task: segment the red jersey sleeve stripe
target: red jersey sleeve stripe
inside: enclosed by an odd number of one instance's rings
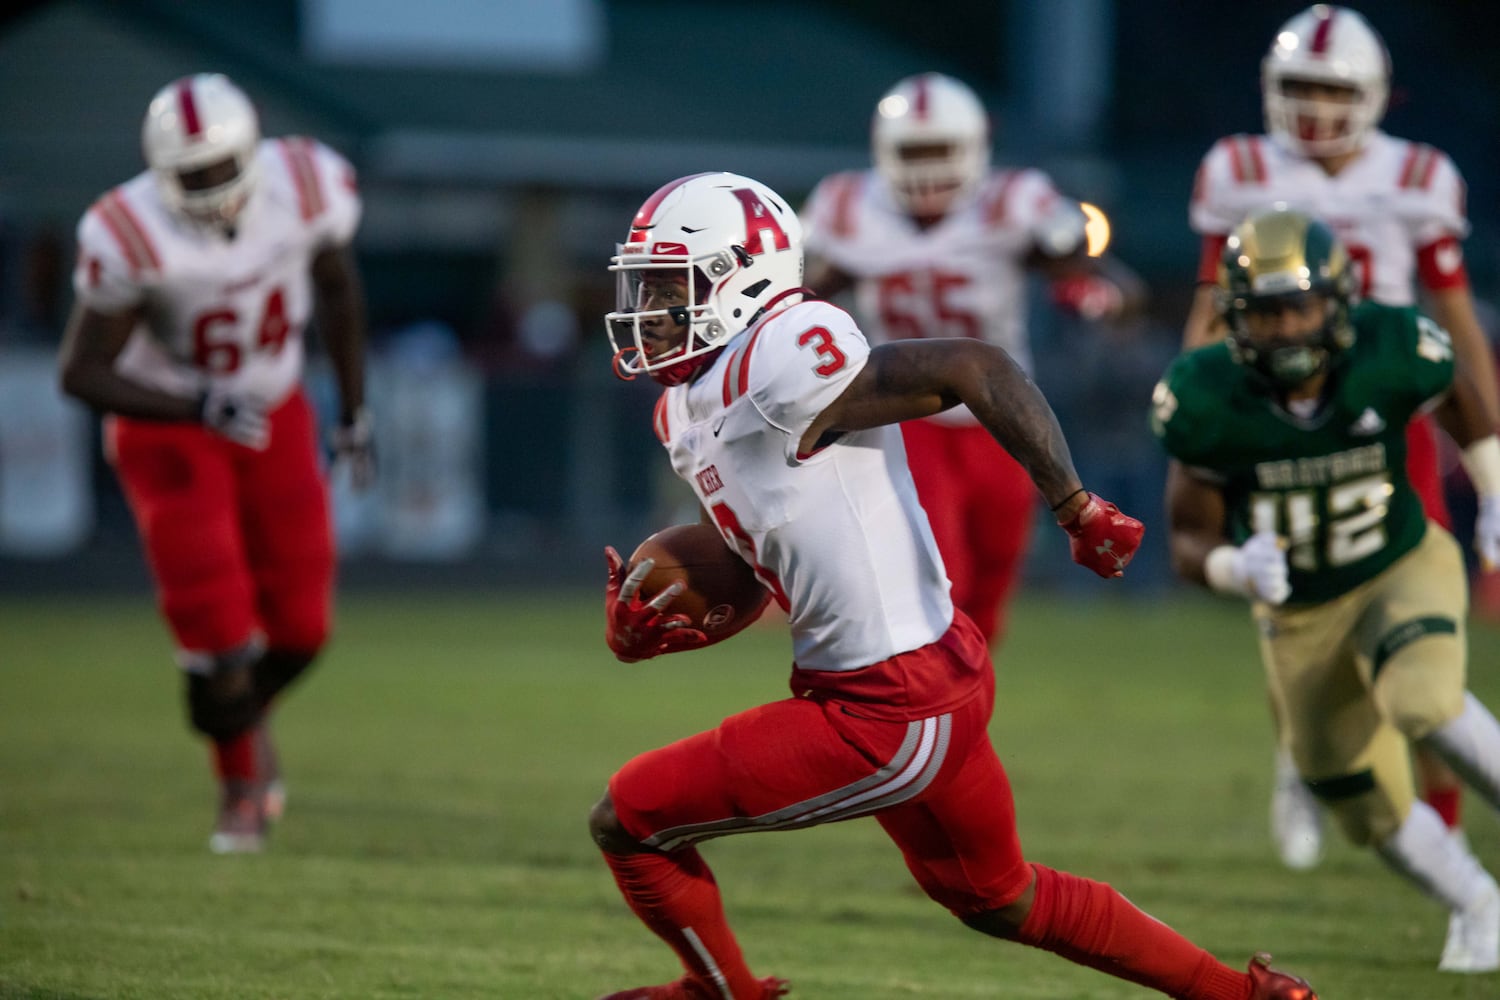
[[[93,208],[121,250],[131,273],[137,273],[144,268],[138,251],[132,242],[117,212],[106,202],[102,200]]]
[[[835,235],[846,238],[853,237],[856,229],[856,215],[854,211],[854,205],[861,186],[861,179],[859,175],[846,172],[835,179],[836,187],[833,194],[833,216],[831,228]]]
[[[736,399],[737,395],[734,391],[734,380],[733,376],[739,359],[739,352],[735,351],[729,358],[725,366],[722,382],[722,391],[721,395],[722,403],[726,407]]]
[[[1436,172],[1439,161],[1439,156],[1436,150],[1429,148],[1425,165],[1421,171],[1416,183],[1421,190],[1429,190]]]
[[[1237,136],[1229,140],[1227,148],[1229,154],[1232,177],[1236,184],[1243,184],[1246,178],[1243,157]]]
[[[1247,140],[1253,176],[1252,180],[1256,183],[1261,184],[1266,182],[1268,175],[1260,138],[1256,136],[1251,136]]]
[[[1264,159],[1257,140],[1253,137],[1245,135],[1237,135],[1230,140],[1231,166],[1235,182],[1239,184],[1262,184],[1266,178]]]
[[[758,340],[765,328],[763,323],[751,335],[741,353],[739,360],[739,370],[737,375],[735,397],[743,396],[748,390],[749,384],[749,372],[752,355]]]
[[[665,445],[670,441],[670,432],[666,404],[667,396],[664,391],[659,397],[655,405],[653,415],[653,429],[657,438]]]
[[[1404,160],[1398,185],[1402,188],[1411,188],[1420,186],[1420,178],[1427,168],[1428,154],[1432,152],[1430,147],[1420,144],[1412,143]]]
[[[152,243],[144,228],[124,200],[117,189],[106,196],[96,205],[100,217],[121,249],[132,272],[159,269],[160,261]]]
[[[288,138],[282,142],[281,148],[297,191],[301,216],[304,221],[309,221],[317,217],[323,211],[325,204],[320,178],[315,164],[312,146],[306,139]]]
[[[1419,148],[1416,144],[1411,144],[1403,161],[1398,180],[1398,187],[1408,187]]]
[[[1021,171],[1010,171],[1003,175],[995,189],[994,193],[987,206],[984,217],[986,224],[992,226],[1002,224],[1006,219],[1008,212],[1010,193],[1020,176]]]

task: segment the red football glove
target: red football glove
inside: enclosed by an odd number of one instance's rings
[[[1072,519],[1059,525],[1069,534],[1073,561],[1092,570],[1102,577],[1109,578],[1120,577],[1140,545],[1145,530],[1142,522],[1120,512],[1114,504],[1089,493],[1087,502]]]
[[[1074,274],[1061,277],[1051,282],[1049,290],[1053,303],[1065,311],[1079,316],[1086,320],[1108,319],[1119,315],[1123,310],[1125,303],[1125,294],[1117,284],[1105,277],[1089,274]]]
[[[703,631],[689,627],[690,619],[685,615],[665,615],[661,613],[685,587],[683,580],[675,581],[648,602],[642,602],[636,592],[655,566],[652,559],[644,559],[627,573],[624,561],[612,546],[605,549],[608,573],[605,597],[606,643],[620,661],[631,662],[706,645],[707,637]]]

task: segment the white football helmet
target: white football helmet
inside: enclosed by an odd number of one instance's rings
[[[1337,156],[1358,150],[1384,115],[1389,93],[1390,61],[1384,42],[1361,14],[1345,7],[1317,4],[1294,16],[1279,30],[1261,67],[1266,128],[1274,139],[1292,152],[1314,157]],[[1352,103],[1295,99],[1285,95],[1284,84],[1287,80],[1316,82],[1351,88],[1357,96]]]
[[[871,129],[874,165],[900,203],[915,216],[939,216],[945,214],[954,201],[977,187],[990,165],[990,124],[988,115],[974,91],[954,78],[936,73],[925,73],[899,80],[878,102]]]
[[[783,198],[762,183],[733,173],[715,172],[682,177],[661,187],[638,209],[626,241],[611,259],[610,270],[617,274],[617,308],[606,316],[607,333],[616,352],[614,364],[618,376],[629,380],[644,372],[662,384],[675,385],[687,380],[724,344],[789,295],[803,291],[803,232],[797,215]],[[674,275],[686,279],[686,307],[646,309],[643,278]],[[653,357],[643,337],[642,322],[662,320],[688,327],[682,344]]]
[[[169,208],[197,222],[231,224],[250,196],[256,180],[256,153],[260,137],[258,116],[248,97],[223,74],[199,74],[178,79],[162,88],[151,101],[141,130],[144,157],[156,176],[161,194]],[[208,188],[185,187],[183,175],[226,161],[234,163],[234,175]]]

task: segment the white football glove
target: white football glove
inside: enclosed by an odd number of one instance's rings
[[[1479,556],[1483,568],[1487,573],[1500,568],[1500,494],[1495,495],[1482,495],[1478,497],[1478,511],[1474,534],[1474,547]]]
[[[203,396],[200,405],[200,419],[205,426],[230,440],[255,450],[264,450],[269,444],[270,430],[266,403],[254,397],[211,387]]]
[[[342,423],[330,432],[330,445],[333,451],[334,475],[339,475],[341,470],[347,470],[350,484],[356,492],[364,492],[376,482],[376,457],[373,438],[374,434],[373,421],[368,411],[361,406],[349,423]]]
[[[1205,577],[1212,588],[1221,592],[1235,594],[1277,605],[1283,604],[1290,597],[1291,589],[1288,579],[1288,563],[1282,540],[1274,532],[1264,531],[1253,535],[1238,547],[1223,545],[1211,552],[1205,564]],[[1496,542],[1500,545],[1500,532]]]

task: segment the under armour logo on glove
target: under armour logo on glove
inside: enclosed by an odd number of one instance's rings
[[[1144,533],[1144,525],[1138,520],[1123,513],[1113,504],[1089,492],[1087,502],[1074,517],[1060,525],[1069,534],[1071,554],[1074,562],[1090,569],[1102,577],[1109,578],[1120,577],[1138,549]]]
[[[1121,574],[1132,557],[1133,553],[1127,554],[1122,557],[1114,551],[1114,539],[1107,539],[1103,544],[1095,547],[1095,553],[1103,559],[1106,557],[1113,560],[1117,571]]]

